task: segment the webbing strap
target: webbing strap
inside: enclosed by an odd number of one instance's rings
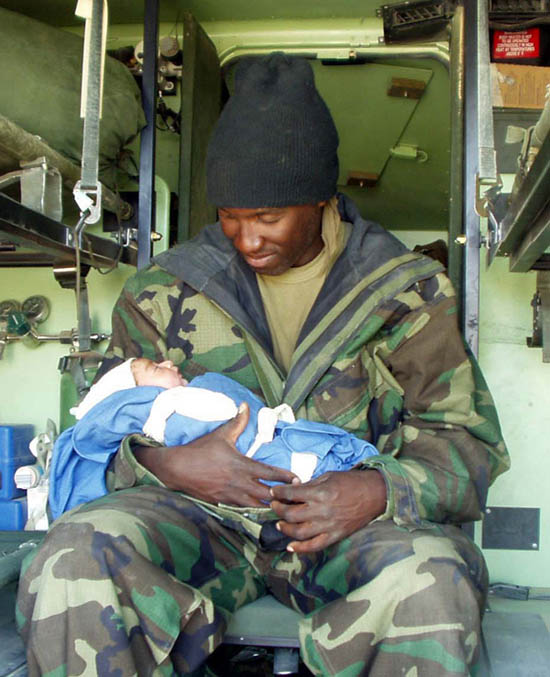
[[[101,218],[101,185],[98,179],[99,163],[99,144],[103,75],[107,21],[107,7],[106,0],[79,0],[75,13],[86,19],[84,46],[81,101],[81,115],[84,119],[81,170],[81,180],[75,185],[74,197],[82,213],[88,209],[89,213],[85,219],[86,223],[96,223]]]
[[[104,55],[103,46],[104,42],[105,0],[88,0],[84,2],[80,0],[77,7],[76,13],[85,18],[86,22],[84,46],[83,71],[81,103],[81,116],[84,120],[81,184],[84,189],[97,187],[98,179],[99,133],[101,110],[102,88],[102,78]]]

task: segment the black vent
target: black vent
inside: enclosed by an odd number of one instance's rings
[[[386,42],[404,41],[404,40],[421,38],[438,32],[444,28],[452,16],[454,11],[455,3],[449,0],[420,0],[382,6],[380,11],[384,24],[384,34]]]
[[[550,0],[489,0],[489,12],[490,16],[498,17],[507,16],[538,15],[547,14],[550,10]]]

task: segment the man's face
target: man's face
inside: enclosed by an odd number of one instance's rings
[[[219,208],[219,218],[224,234],[228,237],[249,266],[257,273],[271,275],[280,275],[292,267],[302,266],[314,259],[324,246],[321,236],[321,224],[322,208],[327,203],[321,202],[314,205],[305,205],[275,208]]]

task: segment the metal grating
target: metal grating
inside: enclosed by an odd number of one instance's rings
[[[550,11],[550,0],[489,0],[489,12],[491,16],[502,15],[524,15],[545,14]]]
[[[405,25],[432,20],[443,16],[442,6],[432,7],[426,7],[409,10],[398,11],[394,13],[394,23],[396,26]]]
[[[450,20],[454,11],[454,2],[447,0],[421,0],[417,2],[408,2],[381,6],[380,13],[383,19],[385,39],[389,41],[417,37],[438,31]]]

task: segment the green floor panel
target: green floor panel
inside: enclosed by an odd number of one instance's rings
[[[16,584],[13,583],[0,589],[0,677],[24,677],[27,673],[24,647],[23,643],[16,630],[14,616],[16,588]]]
[[[486,647],[489,660],[490,676],[495,677],[548,677],[550,673],[550,635],[542,618],[539,614],[525,613],[488,612],[484,619],[483,628]]]

